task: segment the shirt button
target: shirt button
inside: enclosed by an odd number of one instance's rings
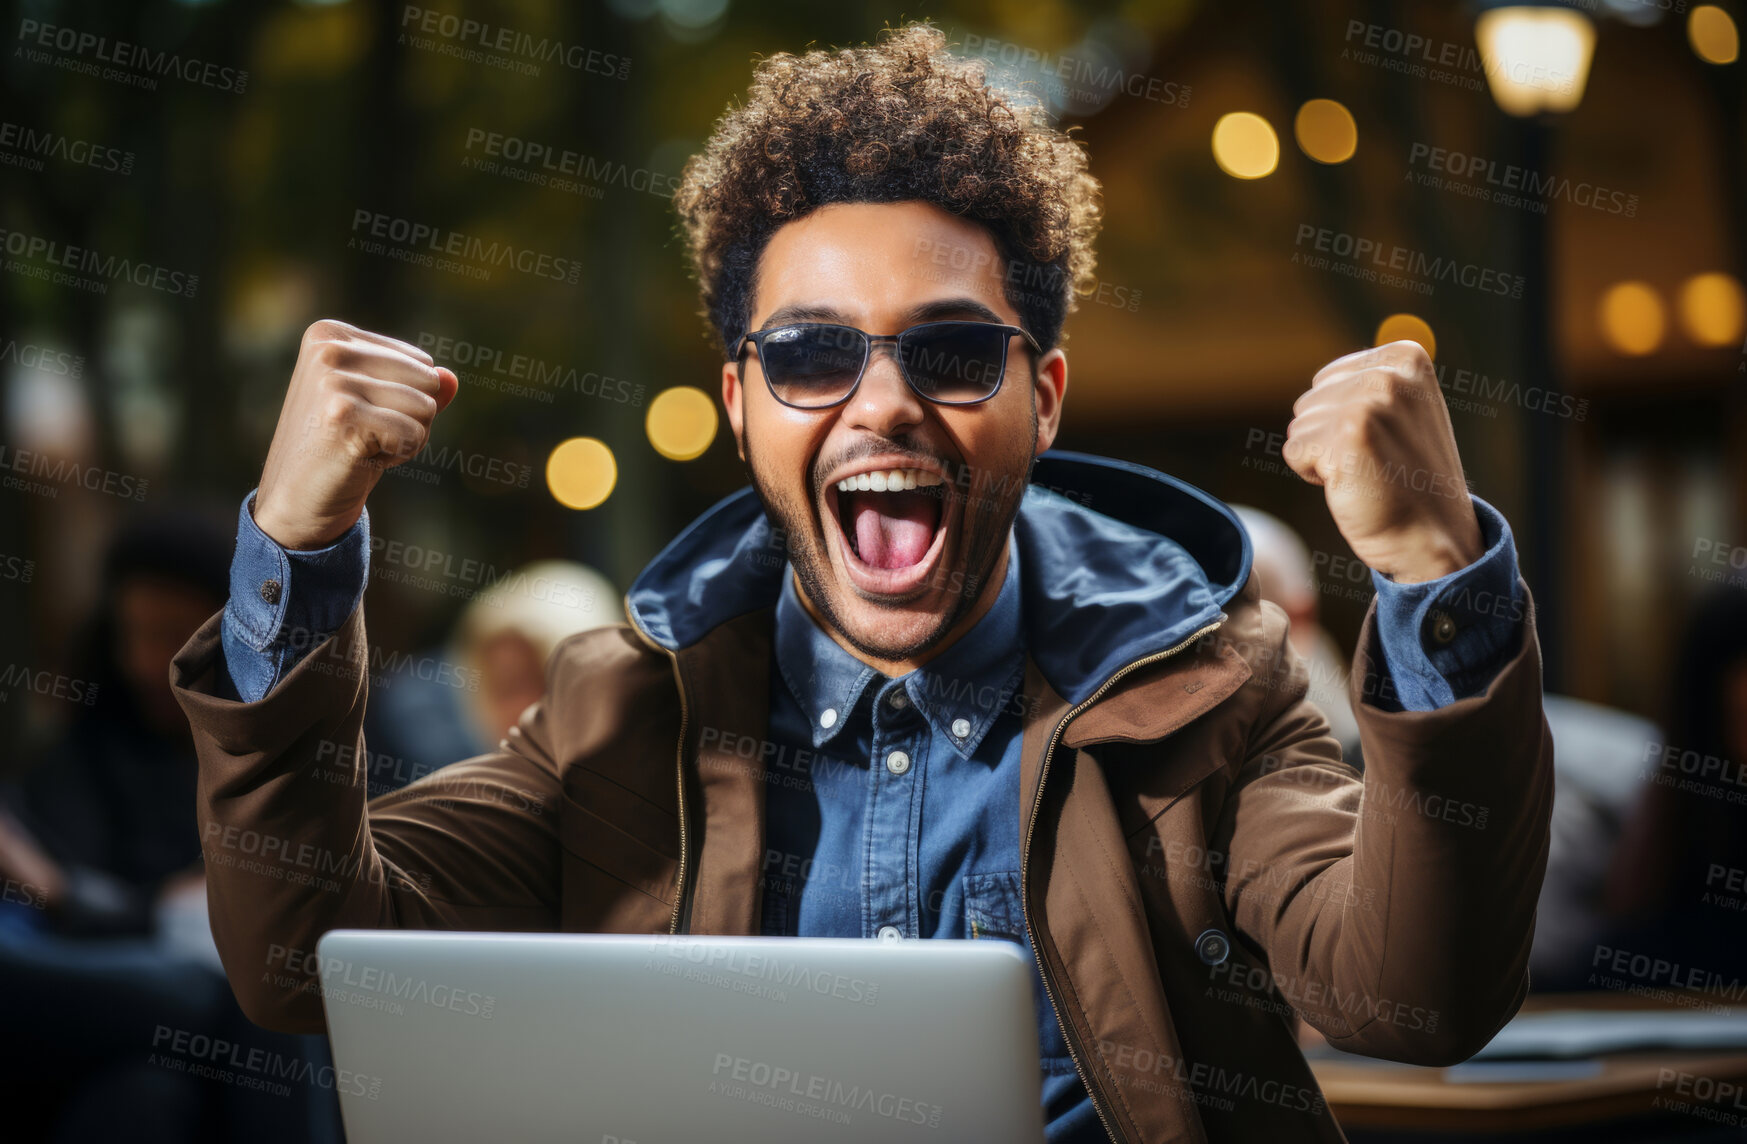
[[[897,927],[890,925],[884,925],[877,931],[877,936],[880,941],[887,942],[896,942],[902,940],[902,933]]]
[[[1230,953],[1230,943],[1226,935],[1218,929],[1207,929],[1196,939],[1196,953],[1205,964],[1216,966],[1224,962]]]
[[[967,719],[960,718],[954,720],[951,726],[952,733],[956,738],[963,739],[969,736],[971,732],[971,726]]]
[[[905,708],[909,705],[909,700],[907,694],[904,690],[900,689],[892,693],[888,702],[892,708],[901,710]]]
[[[828,729],[834,726],[838,717],[837,711],[833,708],[827,708],[820,714],[819,721],[822,728]]]
[[[911,759],[904,751],[894,750],[886,757],[886,767],[892,774],[901,776],[909,770],[911,765]]]
[[[1433,639],[1440,644],[1449,644],[1455,636],[1457,626],[1453,618],[1447,613],[1439,611],[1430,614],[1430,632]]]
[[[269,605],[276,605],[281,597],[281,582],[276,579],[266,579],[260,584],[259,591],[260,598]]]

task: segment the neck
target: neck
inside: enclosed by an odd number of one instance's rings
[[[849,654],[888,677],[897,678],[908,674],[944,652],[971,630],[990,609],[1000,594],[1008,571],[1011,540],[1003,547],[981,594],[973,607],[957,620],[942,639],[917,655],[899,659],[886,659],[868,654],[850,643],[817,609],[797,581],[797,597],[811,619]]]

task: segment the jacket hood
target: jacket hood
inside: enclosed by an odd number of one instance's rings
[[[1248,579],[1251,543],[1234,511],[1188,483],[1138,465],[1082,454],[1052,451],[1039,457],[1013,529],[1022,571],[1022,607],[1025,647],[1050,685],[1073,705],[1082,702],[1124,665],[1172,647],[1223,617],[1222,609]],[[777,603],[786,562],[786,537],[769,520],[750,486],[720,501],[686,528],[641,573],[626,596],[627,614],[651,641],[674,653],[693,645],[720,624]]]

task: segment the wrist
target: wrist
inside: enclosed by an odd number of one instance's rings
[[[274,513],[270,505],[263,506],[258,496],[250,512],[255,524],[273,543],[288,551],[306,551],[326,548],[339,540],[355,524],[362,512],[362,506],[353,512],[350,519],[338,519],[325,522],[294,521],[283,518]]]
[[[1398,584],[1414,584],[1437,580],[1469,567],[1484,555],[1476,524],[1474,538],[1459,540],[1444,533],[1426,536],[1403,548],[1403,555],[1387,568],[1378,569]]]

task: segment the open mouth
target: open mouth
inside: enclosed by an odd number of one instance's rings
[[[944,478],[933,470],[903,467],[872,469],[842,477],[826,488],[826,506],[838,526],[840,551],[853,583],[865,592],[883,595],[902,593],[919,587],[942,553],[947,532],[948,505]]]

